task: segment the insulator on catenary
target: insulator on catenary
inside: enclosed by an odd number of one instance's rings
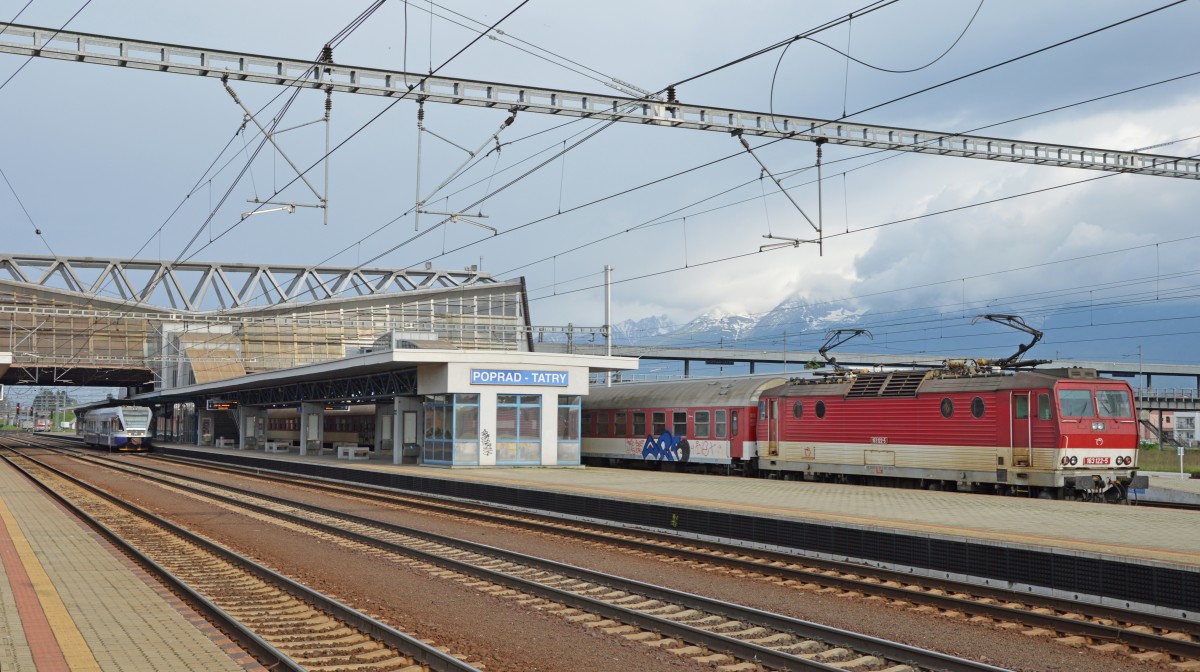
[[[667,103],[673,103],[677,102],[676,97],[676,93],[674,85],[670,85],[667,89]]]

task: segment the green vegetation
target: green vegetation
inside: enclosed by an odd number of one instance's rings
[[[1165,445],[1161,450],[1154,443],[1143,443],[1140,447],[1138,455],[1138,471],[1169,472],[1179,473],[1180,463],[1176,447]],[[1200,473],[1200,448],[1187,448],[1183,460],[1183,470],[1188,473]]]

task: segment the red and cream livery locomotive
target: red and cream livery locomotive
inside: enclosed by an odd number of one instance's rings
[[[758,416],[759,470],[786,478],[795,476],[855,483],[918,484],[933,489],[956,489],[1057,498],[1122,500],[1136,471],[1138,432],[1132,390],[1124,381],[1099,377],[1092,369],[1032,369],[1009,372],[969,362],[953,362],[939,369],[859,373],[839,371],[822,379],[796,379],[761,394]]]

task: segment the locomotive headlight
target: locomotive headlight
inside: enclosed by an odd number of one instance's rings
[[[1100,421],[1094,421],[1092,424],[1092,431],[1103,431],[1105,428],[1105,423]]]

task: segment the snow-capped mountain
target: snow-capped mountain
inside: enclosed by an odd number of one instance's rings
[[[813,349],[824,340],[824,330],[855,324],[866,311],[851,311],[841,307],[827,309],[823,312],[821,307],[814,307],[799,299],[787,299],[765,314],[735,314],[717,310],[705,313],[681,326],[677,325],[664,315],[635,320],[628,320],[614,325],[614,343],[625,345],[670,345],[737,346],[770,349],[784,349],[785,332],[789,334],[787,346],[796,350],[803,344],[802,337],[812,343]],[[820,333],[819,341],[811,333],[815,331]]]

